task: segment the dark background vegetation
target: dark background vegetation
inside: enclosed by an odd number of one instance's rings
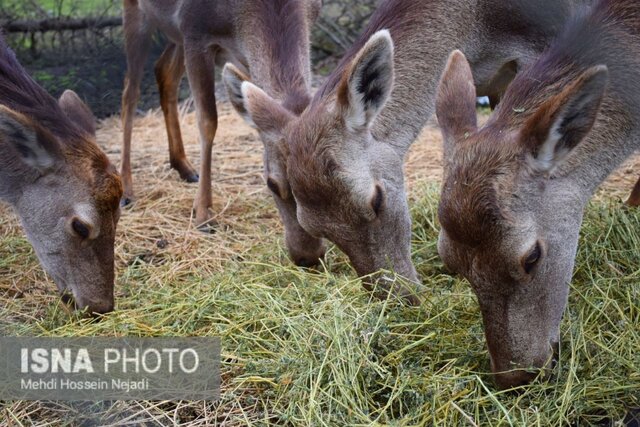
[[[126,65],[123,49],[122,29],[116,18],[121,17],[122,5],[121,0],[1,0],[0,5],[0,27],[4,28],[7,42],[16,52],[22,64],[37,81],[56,97],[66,89],[73,89],[88,102],[98,118],[118,113],[120,109],[120,99]],[[377,0],[352,1],[348,0],[325,0],[322,14],[313,30],[313,62],[317,73],[326,74],[344,51],[355,39],[375,8]],[[164,42],[162,35],[158,33],[146,70],[139,109],[144,110],[157,107],[158,101],[152,64],[162,51]],[[188,95],[188,87],[184,78],[181,95],[184,100]]]

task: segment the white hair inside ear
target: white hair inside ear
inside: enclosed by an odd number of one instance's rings
[[[27,166],[35,169],[42,173],[46,172],[54,166],[56,162],[55,148],[54,141],[51,141],[51,147],[47,146],[44,142],[39,140],[37,131],[29,122],[26,117],[4,106],[0,106],[0,139],[7,141],[9,145],[13,146],[19,155],[23,163]]]
[[[345,122],[350,130],[355,130],[369,127],[374,121],[376,117],[384,107],[392,92],[394,76],[394,66],[393,62],[394,48],[389,30],[381,30],[372,35],[365,45],[356,56],[348,72],[346,83],[347,87],[339,89],[344,92],[345,88],[348,94],[348,105],[343,105]]]

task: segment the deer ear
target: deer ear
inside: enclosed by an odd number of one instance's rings
[[[295,116],[291,113],[263,91],[252,83],[246,81],[241,84],[241,91],[243,102],[243,106],[255,127],[262,133],[270,135],[271,139],[275,139],[283,133],[285,127]]]
[[[449,57],[437,91],[436,104],[436,115],[443,135],[444,143],[445,159],[449,158],[452,152],[452,148],[456,141],[463,138],[465,134],[475,132],[477,128],[476,99],[476,91],[470,66],[462,52],[455,50]]]
[[[388,30],[381,30],[374,34],[360,51],[343,77],[338,90],[338,103],[343,115],[347,127],[351,129],[360,129],[368,127],[372,124],[378,114],[384,107],[392,91],[394,76],[394,65],[393,61],[394,49],[393,42]]]
[[[230,102],[234,108],[245,120],[250,125],[255,128],[256,127],[249,113],[245,107],[244,98],[242,91],[242,84],[246,81],[250,81],[249,77],[240,71],[237,67],[230,63],[226,63],[223,69],[222,78],[227,91]]]
[[[588,69],[562,92],[544,103],[527,121],[522,129],[521,139],[529,151],[534,168],[541,172],[549,173],[562,163],[579,143],[587,136],[593,126],[598,114],[608,83],[608,70],[606,66],[600,65]]]
[[[91,135],[95,136],[96,130],[96,120],[90,109],[79,97],[73,90],[66,90],[61,96],[58,102],[65,115],[76,125],[82,130]]]
[[[25,167],[36,169],[40,174],[44,174],[53,168],[61,157],[60,147],[55,139],[41,130],[38,126],[33,124],[27,117],[4,106],[0,105],[0,140],[5,140],[8,144],[14,148],[19,158]]]

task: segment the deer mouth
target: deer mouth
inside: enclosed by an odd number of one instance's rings
[[[75,310],[78,308],[74,297],[73,294],[65,290],[65,291],[61,292],[60,297],[62,302],[70,308],[70,309]]]
[[[63,279],[60,275],[49,272],[47,272],[51,277],[53,281],[56,285],[61,296],[68,292],[69,288],[67,281]]]
[[[76,299],[72,288],[68,285],[67,281],[60,276],[55,274],[50,274],[58,289],[60,299],[65,305],[67,307],[72,310],[76,310],[79,308],[76,302]]]
[[[507,389],[521,387],[529,384],[537,378],[546,381],[552,380],[557,374],[555,371],[559,358],[559,342],[555,341],[549,341],[551,352],[545,362],[541,364],[530,368],[518,367],[514,369],[508,369],[503,371],[494,369],[493,360],[491,361],[493,374],[496,383],[500,389]]]

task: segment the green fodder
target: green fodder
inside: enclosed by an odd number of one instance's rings
[[[475,297],[464,280],[448,275],[436,254],[438,189],[430,185],[415,192],[413,257],[426,288],[425,303],[419,308],[405,306],[395,300],[373,300],[357,280],[344,255],[331,248],[324,265],[316,273],[295,268],[288,262],[278,231],[255,230],[257,238],[242,239],[233,250],[237,253],[222,262],[222,268],[202,271],[181,247],[166,256],[165,262],[134,262],[119,273],[119,310],[94,323],[69,315],[54,302],[38,318],[20,317],[6,326],[11,334],[57,336],[222,336],[222,390],[220,402],[116,402],[87,406],[50,402],[6,402],[0,416],[11,423],[69,423],[73,425],[91,421],[99,425],[260,425],[313,426],[516,425],[520,426],[607,425],[623,419],[629,408],[640,408],[640,213],[605,200],[590,205],[585,216],[570,300],[562,325],[562,347],[556,373],[550,381],[537,381],[517,393],[498,391],[492,382],[480,315]],[[0,311],[1,319],[31,307],[15,298]],[[25,243],[13,234],[0,244],[24,251]],[[266,202],[255,204],[254,212],[269,211],[273,207]]]

